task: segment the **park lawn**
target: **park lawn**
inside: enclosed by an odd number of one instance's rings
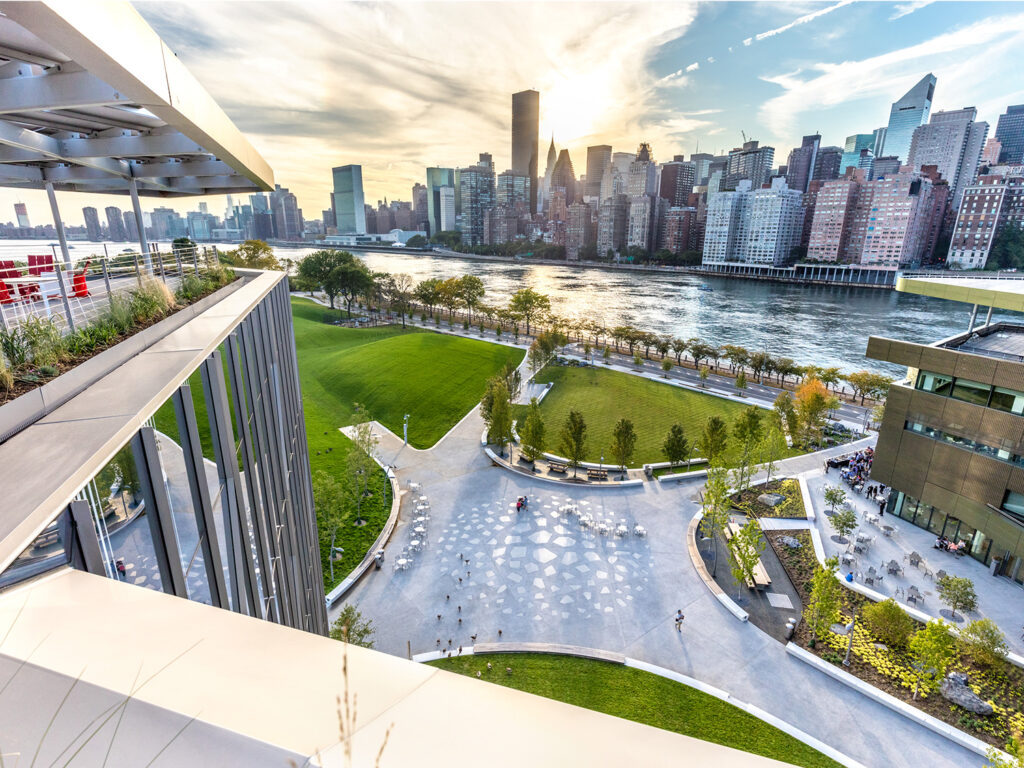
[[[586,461],[599,462],[603,450],[604,464],[612,463],[611,449],[614,426],[621,417],[631,420],[637,437],[633,458],[628,465],[633,467],[666,460],[661,447],[673,423],[681,424],[691,445],[695,444],[707,420],[717,415],[729,425],[749,406],[713,396],[628,374],[595,367],[579,367],[548,365],[534,379],[540,383],[553,382],[553,386],[541,403],[541,411],[546,429],[547,451],[559,454],[559,433],[571,409],[580,411],[587,426]],[[788,450],[785,456],[797,455],[800,451]],[[517,409],[517,418],[522,418],[523,410]]]
[[[606,662],[557,655],[535,654],[488,654],[445,659],[430,663],[444,670],[474,677],[479,670],[487,681],[596,711],[807,768],[835,768],[838,763],[778,729],[728,703],[690,687],[645,671]],[[505,675],[505,667],[511,667],[512,675]],[[485,666],[489,661],[494,669],[488,672]]]

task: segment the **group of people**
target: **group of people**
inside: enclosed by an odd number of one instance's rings
[[[518,512],[526,508],[528,504],[528,500],[527,496],[523,495],[518,497],[516,503],[516,508],[517,512]]]
[[[967,543],[963,541],[955,542],[941,534],[936,540],[933,548],[953,553],[959,556],[966,555]]]

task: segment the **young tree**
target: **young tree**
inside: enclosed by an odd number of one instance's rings
[[[734,386],[738,394],[742,397],[747,386],[747,382],[746,375],[743,369],[740,369],[734,380]]]
[[[317,470],[312,477],[312,489],[320,539],[321,557],[327,564],[332,585],[334,580],[335,549],[338,535],[348,516],[349,507],[347,503],[347,495],[345,486],[323,470]]]
[[[675,466],[687,460],[691,451],[691,447],[688,439],[686,438],[684,429],[678,422],[671,426],[663,444],[663,453],[672,465]]]
[[[498,377],[492,387],[491,401],[488,422],[488,442],[498,445],[499,449],[499,455],[504,455],[504,446],[511,438],[512,416],[508,390],[505,383]]]
[[[819,380],[812,378],[805,380],[797,390],[795,401],[795,407],[802,434],[802,442],[806,444],[812,441],[820,443],[820,434],[825,415],[828,409],[828,393],[824,386]]]
[[[972,579],[947,575],[938,580],[937,587],[940,599],[951,609],[951,618],[955,620],[958,609],[965,613],[975,610],[977,603],[977,598]]]
[[[351,437],[353,447],[347,458],[348,475],[352,494],[356,505],[356,525],[362,525],[361,509],[362,501],[368,494],[369,483],[377,467],[376,456],[379,439],[373,431],[369,415],[363,406],[355,404],[353,414],[354,424]]]
[[[891,647],[898,648],[903,648],[914,630],[916,622],[891,598],[877,603],[868,603],[862,610],[862,617],[868,626],[880,641]]]
[[[933,690],[945,676],[946,670],[952,658],[954,649],[954,641],[948,630],[948,626],[941,619],[929,622],[912,636],[909,643],[910,654],[914,660],[915,682],[913,697],[916,700],[920,688],[926,691]]]
[[[786,450],[786,443],[777,419],[770,417],[758,446],[759,458],[767,474],[765,482],[766,487],[770,482],[778,461],[784,454]]]
[[[803,616],[811,632],[810,646],[814,647],[819,636],[825,633],[839,618],[841,594],[841,586],[835,576],[838,569],[838,560],[835,556],[825,560],[824,566],[818,565],[812,578],[810,595]]]
[[[729,514],[731,503],[729,492],[728,473],[725,469],[715,466],[709,466],[705,484],[701,497],[701,501],[703,514],[701,524],[704,534],[711,538],[714,554],[714,561],[712,573],[713,578],[717,569],[717,550],[718,538],[722,533],[729,521]]]
[[[355,605],[346,604],[342,609],[330,628],[330,637],[335,640],[343,641],[350,644],[366,648],[374,648],[374,643],[372,636],[376,633],[371,619],[364,617]]]
[[[643,366],[643,359],[639,352],[635,352],[633,359],[633,363],[635,367],[640,368]]]
[[[781,392],[776,398],[773,404],[774,411],[778,414],[791,438],[791,439],[796,440],[798,428],[798,423],[796,411],[792,397],[789,392]]]
[[[439,288],[442,281],[438,278],[429,278],[418,283],[414,290],[414,294],[417,300],[425,307],[429,310],[431,317],[433,317],[434,308],[437,306],[440,300],[440,292]]]
[[[709,375],[709,371],[706,367],[702,367],[699,372],[700,385],[702,388],[706,388]]]
[[[281,270],[280,264],[275,256],[272,248],[265,242],[261,240],[246,240],[235,249],[226,253],[222,259],[231,266],[254,269],[273,270]]]
[[[606,365],[608,365],[611,357],[611,353],[609,347],[605,346],[602,352],[602,359]]]
[[[473,275],[465,275],[458,279],[458,295],[461,302],[469,311],[469,321],[472,322],[472,315],[473,311],[480,303],[485,293],[484,285],[481,279]]]
[[[1003,633],[991,619],[983,618],[968,623],[959,633],[958,642],[964,653],[970,657],[978,664],[984,666],[993,666],[1006,659],[1009,650]]]
[[[737,481],[736,485],[738,490],[742,491],[747,489],[753,472],[753,463],[757,447],[763,433],[761,421],[761,410],[756,406],[751,406],[742,412],[733,425],[733,433],[738,451]]]
[[[520,438],[523,451],[529,460],[534,461],[543,454],[545,446],[545,426],[541,415],[540,408],[537,398],[532,398],[527,410],[527,414],[520,428]]]
[[[830,524],[839,537],[839,542],[845,544],[847,540],[848,535],[856,529],[858,523],[855,511],[851,508],[845,508],[833,514],[829,519]]]
[[[830,510],[834,513],[837,506],[841,505],[846,501],[847,497],[845,490],[838,486],[830,486],[825,487],[824,494],[824,499]]]
[[[565,455],[573,469],[573,477],[576,477],[577,470],[585,457],[587,428],[582,414],[573,408],[569,413],[562,427],[560,438],[560,451]]]
[[[707,421],[697,442],[698,455],[702,454],[705,459],[711,464],[715,463],[717,459],[723,455],[728,445],[728,431],[724,421],[719,416],[712,416]]]
[[[622,417],[616,424],[613,430],[612,454],[620,468],[620,471],[624,477],[626,466],[634,452],[637,438],[632,422]]]
[[[521,318],[526,324],[526,332],[529,336],[531,324],[539,317],[550,311],[550,299],[547,295],[539,293],[530,288],[523,288],[516,292],[510,300],[509,308],[512,313]]]
[[[739,531],[728,540],[728,545],[732,559],[732,574],[737,583],[738,597],[740,584],[745,583],[752,584],[754,579],[754,571],[765,545],[760,526],[756,519],[751,518]]]
[[[661,367],[664,373],[664,377],[667,378],[669,373],[672,369],[673,365],[672,360],[666,357],[662,358]]]
[[[521,392],[521,373],[518,366],[513,361],[507,361],[498,374],[504,381],[508,390],[510,402],[514,402],[518,400]]]
[[[390,299],[393,308],[399,312],[401,319],[403,330],[406,326],[405,318],[407,314],[412,296],[413,286],[413,281],[410,275],[403,273],[399,273],[392,276],[390,287]]]

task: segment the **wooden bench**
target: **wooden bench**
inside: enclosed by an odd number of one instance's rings
[[[549,468],[551,472],[555,472],[565,474],[568,468],[566,464],[555,462],[551,461],[553,462],[549,462]]]
[[[753,569],[753,580],[745,579],[748,588],[770,587],[772,583],[766,569],[759,558]],[[735,535],[739,533],[740,527],[736,522],[729,522],[724,532],[724,535],[727,541]]]
[[[607,480],[607,470],[601,469],[588,469],[588,479],[593,480]]]

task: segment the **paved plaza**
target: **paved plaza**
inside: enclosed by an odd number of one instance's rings
[[[787,655],[783,645],[748,623],[739,622],[711,595],[688,558],[685,529],[699,508],[696,500],[701,481],[614,488],[550,483],[493,466],[480,449],[482,422],[474,412],[429,451],[406,448],[390,432],[381,435],[381,459],[395,466],[403,491],[400,522],[388,545],[384,569],[369,572],[345,598],[374,620],[377,649],[401,656],[446,648],[501,641],[563,643],[612,651],[690,675],[768,711],[869,766],[982,766],[984,759],[911,722]],[[569,502],[594,519],[645,527],[647,537],[603,535],[581,529],[576,517],[559,510]],[[822,455],[788,459],[781,470],[790,475],[821,470]],[[414,538],[423,539],[413,528],[425,527],[426,546],[410,556],[407,570],[394,570],[394,564]],[[529,509],[517,514],[514,503],[519,495],[529,496]],[[672,620],[678,608],[687,616],[679,633]],[[418,510],[423,496],[430,509]],[[430,520],[414,522],[425,511]],[[420,489],[408,493],[410,482]]]

